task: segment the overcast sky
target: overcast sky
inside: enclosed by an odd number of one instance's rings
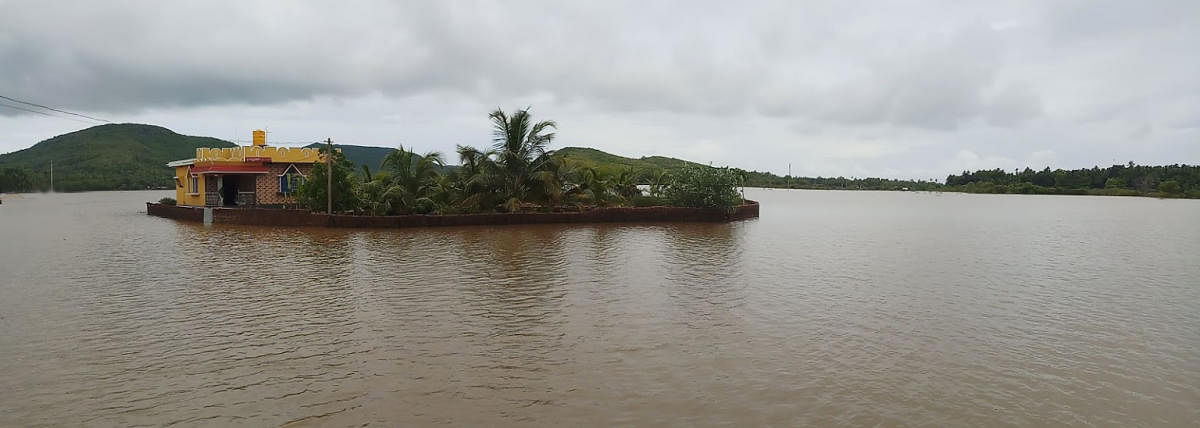
[[[968,168],[1075,167],[1121,163],[1200,163],[1200,1],[970,1],[596,2],[415,2],[220,2],[57,2],[0,0],[0,94],[114,121],[158,124],[184,134],[248,140],[253,128],[268,128],[271,142],[284,143],[333,138],[335,142],[453,152],[455,144],[489,145],[488,111],[532,106],[535,117],[559,122],[557,146],[588,146],[626,156],[661,155],[786,174],[789,162],[795,174],[937,178]],[[90,124],[0,107],[0,152],[10,152]]]

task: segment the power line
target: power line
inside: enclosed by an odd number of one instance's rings
[[[8,107],[11,108],[24,111],[43,115],[53,117],[57,117],[45,112],[28,109],[22,107],[16,106],[0,103],[0,106]]]
[[[111,123],[109,120],[101,119],[86,115],[58,109],[35,103],[20,100],[6,96],[0,95],[1,98],[15,102],[45,109],[53,111],[72,115],[107,123]]]
[[[0,103],[0,106],[6,107],[18,110],[39,114],[50,117],[65,119],[71,120],[83,123],[91,123],[85,121],[73,118],[53,115],[45,112],[25,108],[2,103]]]

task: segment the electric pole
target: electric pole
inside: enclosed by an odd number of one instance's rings
[[[333,147],[331,138],[327,138],[327,157],[326,161],[327,169],[327,214],[332,215],[332,167]]]

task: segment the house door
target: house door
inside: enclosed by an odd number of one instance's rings
[[[221,198],[224,206],[236,206],[237,204],[238,188],[239,176],[221,175]]]

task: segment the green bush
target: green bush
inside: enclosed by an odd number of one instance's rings
[[[1173,180],[1168,180],[1170,181],[1165,181],[1159,184],[1158,188],[1161,193],[1168,194],[1175,194],[1180,193],[1181,189],[1180,185],[1177,181]]]
[[[699,166],[687,166],[677,171],[664,191],[664,197],[672,205],[690,207],[702,207],[731,209],[741,204],[742,200],[737,188],[742,185],[742,176],[730,168],[718,168]]]
[[[164,197],[158,201],[159,204],[164,205],[168,205],[173,206],[177,204],[177,202],[174,198]]]
[[[332,204],[333,212],[338,213],[352,211],[358,208],[358,202],[357,183],[354,164],[346,159],[342,152],[335,150],[333,161],[333,177],[332,181],[334,190]],[[315,163],[312,171],[307,179],[299,188],[295,194],[298,204],[308,210],[318,212],[325,211],[329,203],[327,185],[329,167],[324,163]],[[326,148],[322,147],[320,153],[326,153]]]

